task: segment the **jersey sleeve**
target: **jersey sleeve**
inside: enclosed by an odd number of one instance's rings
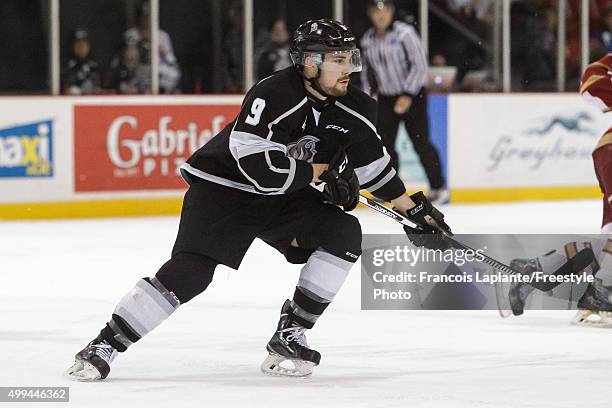
[[[229,148],[239,170],[252,185],[260,192],[264,194],[282,194],[298,190],[305,187],[311,182],[313,174],[312,167],[308,162],[295,159],[287,156],[287,148],[283,143],[274,142],[290,131],[283,124],[283,119],[295,112],[302,105],[288,106],[286,102],[278,99],[273,93],[267,92],[258,85],[246,97],[229,137]],[[306,103],[305,98],[300,104]]]
[[[347,146],[345,150],[349,160],[355,171],[361,187],[377,197],[387,201],[397,198],[406,192],[405,187],[392,165],[390,156],[384,147],[374,124],[376,116],[376,102],[370,98],[365,105],[365,116],[354,111],[349,112],[363,123],[361,136],[355,142]]]
[[[606,56],[588,66],[583,75],[581,82],[580,93],[586,100],[604,112],[608,112],[612,111],[612,53],[608,53]]]

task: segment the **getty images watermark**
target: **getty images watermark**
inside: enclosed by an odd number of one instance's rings
[[[548,298],[543,300],[536,295],[531,302],[532,308],[551,309],[566,308],[577,300],[588,284],[594,282],[595,277],[588,268],[576,274],[556,275],[543,270],[532,270],[528,273],[511,274],[494,269],[483,261],[485,254],[509,265],[513,259],[536,259],[543,254],[548,254],[559,249],[558,259],[566,259],[565,246],[569,243],[608,239],[604,236],[532,235],[465,235],[455,237],[458,241],[466,244],[472,249],[455,249],[437,250],[413,247],[405,235],[365,235],[363,243],[362,268],[362,309],[428,309],[433,310],[460,309],[466,310],[497,309],[496,291],[508,291],[512,285],[521,284],[535,285],[542,284],[555,288],[555,293],[547,293]]]

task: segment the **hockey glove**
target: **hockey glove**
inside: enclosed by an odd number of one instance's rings
[[[450,228],[444,221],[444,215],[434,207],[421,191],[409,196],[416,203],[415,207],[409,209],[404,213],[396,209],[396,210],[405,215],[407,219],[418,225],[415,227],[403,226],[408,238],[415,246],[438,250],[445,250],[451,248],[449,244],[444,238],[443,232],[449,235],[452,235]]]
[[[418,226],[425,231],[429,231],[432,227],[435,232],[435,230],[439,230],[451,236],[453,235],[449,226],[444,221],[444,214],[434,207],[431,203],[425,196],[422,191],[417,192],[409,196],[416,205],[412,208],[407,210],[405,214],[406,218],[418,225]]]
[[[403,227],[409,241],[416,247],[423,247],[428,249],[441,250],[443,251],[452,247],[445,239],[443,234],[437,229],[430,226],[413,228],[408,226]]]
[[[320,180],[326,183],[324,189],[324,193],[327,198],[326,202],[333,204],[342,206],[345,211],[350,211],[356,208],[359,201],[359,193],[360,187],[358,179],[343,150],[339,150],[331,160],[328,169],[319,176]]]

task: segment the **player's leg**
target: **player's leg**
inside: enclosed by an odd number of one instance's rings
[[[593,241],[593,249],[596,255],[596,259],[593,263],[592,269],[594,277],[594,281],[588,284],[587,289],[578,302],[578,311],[571,323],[612,327],[612,240]]]
[[[578,303],[578,312],[571,323],[609,327],[612,326],[612,241],[608,240],[603,243],[600,252],[595,252],[598,270],[594,271],[595,281],[589,284],[586,291]],[[612,234],[612,145],[608,144],[600,147],[594,151],[593,156],[595,170],[603,196],[602,234]]]
[[[361,253],[361,229],[357,219],[335,207],[320,203],[312,203],[310,208],[307,203],[302,203],[309,210],[296,214],[293,222],[283,223],[282,227],[269,231],[261,237],[283,253],[291,263],[306,263],[303,267],[292,299],[284,303],[276,331],[267,345],[269,355],[262,365],[262,371],[272,374],[295,376],[306,376],[311,374],[313,366],[320,363],[320,354],[308,346],[305,331],[312,328],[340,290],[351,268]],[[291,361],[293,367],[282,365],[287,360]]]
[[[212,280],[213,275],[217,262],[204,256],[196,254],[178,253],[165,263],[154,277],[141,279],[117,304],[110,319],[98,336],[75,356],[75,362],[66,373],[74,379],[87,381],[103,379],[107,377],[110,371],[110,364],[119,352],[124,352],[134,343],[138,341],[166,320],[177,308],[205,290]]]
[[[612,234],[612,144],[607,144],[596,149],[593,153],[594,166],[596,174],[603,196],[603,208],[602,227],[601,232],[607,234]]]
[[[395,147],[399,124],[401,117],[395,113],[393,109],[397,97],[379,95],[378,101],[377,130],[386,149],[391,158],[392,166],[399,171],[399,161],[398,154]]]
[[[110,364],[118,353],[126,351],[129,346],[138,341],[169,317],[177,308],[205,290],[211,282],[216,266],[220,263],[237,268],[243,256],[254,237],[254,233],[242,230],[236,223],[243,219],[246,206],[240,193],[227,193],[227,188],[214,186],[209,183],[195,183],[190,187],[184,199],[179,230],[171,259],[162,266],[154,277],[143,278],[119,301],[110,319],[97,337],[75,356],[75,362],[66,373],[71,377],[80,380],[97,380],[106,378],[110,370]],[[224,242],[225,251],[221,249],[220,242]]]
[[[549,275],[554,274],[562,268],[569,268],[576,273],[585,271],[594,275],[600,268],[598,263],[602,253],[602,249],[604,245],[603,241],[598,240],[594,240],[589,242],[569,242],[561,247],[554,249],[543,255],[535,258],[521,258],[512,260],[510,264],[511,268],[525,275],[531,275],[538,272],[544,275]],[[514,315],[520,315],[523,313],[526,301],[530,294],[534,291],[534,287],[539,285],[520,282],[515,282],[510,285],[508,296],[510,304]],[[551,290],[551,287],[541,290]]]
[[[442,168],[438,152],[435,146],[430,142],[430,136],[428,110],[428,99],[426,90],[424,88],[417,96],[413,98],[411,107],[403,117],[405,125],[414,147],[428,179],[430,186],[430,200],[442,202],[448,200],[448,193],[445,189],[445,182],[442,173]]]

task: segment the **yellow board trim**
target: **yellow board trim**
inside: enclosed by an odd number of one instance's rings
[[[470,189],[454,189],[450,191],[451,199],[451,203],[473,203],[496,202],[511,202],[531,200],[552,200],[575,199],[584,199],[601,198],[602,194],[598,186],[570,186],[566,187],[532,187],[500,188],[482,189],[478,188]]]
[[[150,198],[148,199],[134,199],[96,200],[61,202],[33,203],[0,204],[0,220],[39,219],[80,218],[115,217],[149,216],[156,215],[168,215],[180,213],[183,198]]]
[[[180,213],[183,198],[149,198],[147,199],[135,199],[95,200],[60,202],[0,204],[0,220],[41,219],[123,217],[165,215],[175,215]],[[570,187],[540,187],[518,188],[470,189],[457,189],[451,190],[451,203],[512,202],[530,200],[548,200],[601,198],[602,194],[597,186],[572,186]]]

